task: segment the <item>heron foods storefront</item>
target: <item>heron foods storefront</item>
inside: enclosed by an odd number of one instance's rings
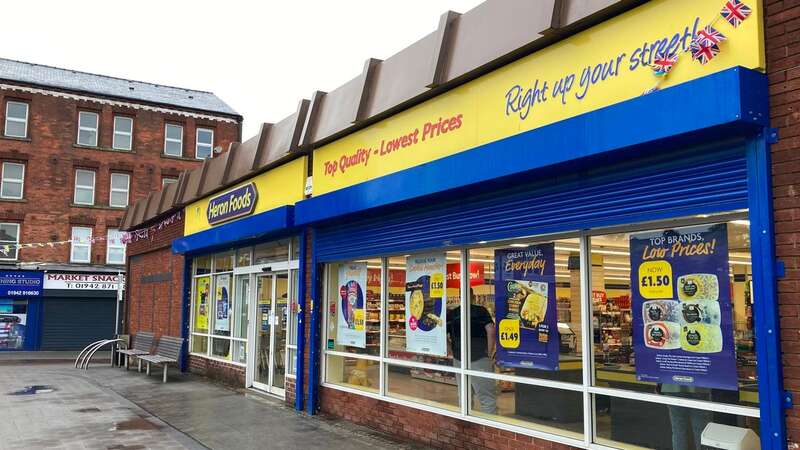
[[[313,196],[294,205],[294,225],[312,228],[308,396],[309,408],[436,445],[482,445],[494,439],[521,444],[531,437],[577,447],[699,448],[700,437],[759,441],[765,449],[785,446],[770,200],[768,111],[760,3],[751,2],[752,16],[734,26],[718,17],[725,2],[655,1],[635,9],[313,151]],[[698,39],[718,40],[714,32],[726,35],[724,40],[692,51]]]
[[[415,53],[414,46],[386,60],[380,72],[367,63],[353,104],[342,102],[352,86],[319,95],[283,123],[286,139],[265,132],[207,163],[164,192],[185,214],[184,236],[171,242],[173,252],[186,255],[184,329],[191,366],[218,364],[233,368],[243,384],[281,396],[311,414],[321,412],[439,447],[544,447],[693,449],[735,440],[743,448],[786,448],[785,410],[792,399],[783,392],[776,285],[782,266],[776,262],[773,227],[770,146],[778,138],[770,127],[761,2],[748,2],[748,15],[736,1],[653,0],[350,133],[330,131],[335,120],[351,125],[384,94],[390,72],[399,84],[414,68],[392,59]],[[457,57],[458,45],[436,58]],[[734,7],[746,18],[720,13]],[[264,157],[272,144],[278,159]]]

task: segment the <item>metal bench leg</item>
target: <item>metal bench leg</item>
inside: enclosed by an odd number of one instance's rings
[[[129,369],[129,359],[130,359],[129,355],[123,355],[125,360],[125,370],[128,371]]]
[[[163,367],[163,379],[162,383],[166,383],[167,382],[168,364],[164,364]]]
[[[142,363],[141,359],[137,358],[138,364],[137,372],[138,371],[140,374],[142,370]]]
[[[150,374],[150,362],[147,362],[146,365],[146,375],[149,376]]]

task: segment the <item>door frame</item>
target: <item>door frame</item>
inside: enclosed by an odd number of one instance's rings
[[[288,279],[290,273],[288,264],[286,270],[249,271],[251,284],[248,317],[249,317],[247,346],[248,346],[246,369],[246,384],[247,388],[253,388],[285,398],[285,388],[274,387],[275,366],[276,336],[275,329],[279,323],[277,295],[277,280],[280,275],[285,275],[287,279],[287,302],[291,295],[291,284]],[[257,333],[261,322],[258,300],[258,278],[271,278],[271,299],[272,303],[269,314],[270,330],[270,348],[268,360],[269,368],[268,380],[266,384],[255,380],[258,361],[258,352],[256,346]],[[287,326],[287,335],[284,340],[284,377],[286,373],[286,360],[288,356],[287,346],[289,339]]]

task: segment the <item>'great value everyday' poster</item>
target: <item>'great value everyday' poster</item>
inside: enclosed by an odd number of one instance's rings
[[[406,320],[406,351],[441,356],[446,356],[447,352],[446,327],[446,305],[445,290],[446,256],[443,252],[434,254],[407,256],[406,267],[406,290],[405,294]]]
[[[729,273],[727,224],[716,224],[634,234],[630,236],[633,333],[637,380],[643,381],[732,390],[738,390],[732,318],[732,305]]]
[[[497,343],[497,364],[503,367],[533,368],[555,370],[559,365],[559,336],[557,330],[557,307],[555,287],[555,245],[550,243],[532,246],[522,249],[504,249],[495,251],[495,264],[496,276],[495,287],[496,295]]]
[[[336,303],[337,313],[337,323],[336,344],[361,348],[366,347],[366,330],[365,326],[366,312],[366,293],[368,268],[366,263],[350,263],[340,265],[338,276],[339,284],[339,298]]]

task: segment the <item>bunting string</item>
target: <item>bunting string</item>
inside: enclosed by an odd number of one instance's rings
[[[122,242],[126,244],[139,241],[139,240],[148,239],[152,240],[157,232],[168,226],[178,222],[182,217],[182,211],[178,211],[167,218],[163,219],[159,223],[146,227],[128,232],[124,232],[122,235]]]

